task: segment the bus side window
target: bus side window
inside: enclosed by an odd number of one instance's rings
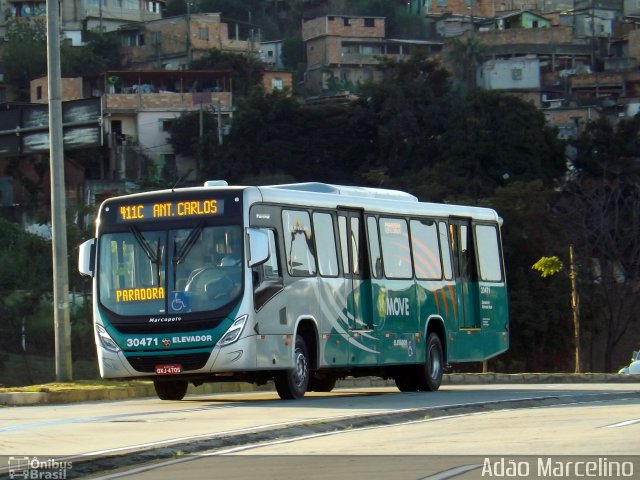
[[[451,281],[453,274],[453,270],[452,266],[450,245],[449,241],[448,228],[446,222],[441,221],[438,223],[440,243],[440,247],[442,262],[444,273],[444,278]]]
[[[408,279],[413,277],[412,266],[407,223],[405,219],[397,218],[380,218],[380,232],[383,256],[384,271],[387,278],[394,279]]]
[[[338,262],[333,221],[331,215],[328,213],[315,212],[313,215],[313,222],[317,255],[318,261],[319,272],[321,276],[336,277],[338,274]]]
[[[375,278],[382,278],[383,272],[379,238],[377,222],[375,217],[369,216],[367,219],[367,225],[369,241],[369,247],[370,261],[372,272],[372,276]]]
[[[287,210],[282,210],[282,217],[286,256],[287,254],[287,266],[289,274],[293,276],[315,276],[316,272],[316,260],[315,247],[312,236],[311,223],[309,213],[305,211]]]
[[[279,255],[275,233],[272,229],[266,230],[269,240],[269,259],[264,263],[253,268],[252,274],[253,278],[254,298],[254,304],[256,310],[263,306],[272,296],[283,288],[283,281],[280,269]]]
[[[499,246],[498,235],[496,227],[491,225],[475,225],[475,236],[477,244],[477,249],[479,257],[478,262],[480,278],[484,281],[500,282],[502,278],[501,258]]]

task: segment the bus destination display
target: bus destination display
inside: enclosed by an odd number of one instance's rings
[[[173,202],[138,203],[118,205],[116,214],[118,222],[122,223],[138,221],[158,221],[183,218],[191,218],[211,216],[218,216],[223,214],[224,201],[216,199],[200,199],[196,200],[188,200]]]

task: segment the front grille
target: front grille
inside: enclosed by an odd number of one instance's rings
[[[220,318],[210,318],[199,320],[193,320],[170,323],[131,323],[127,324],[112,322],[113,326],[119,333],[126,334],[143,334],[178,333],[200,331],[215,328],[221,321],[224,317]]]
[[[145,372],[155,373],[155,369],[156,365],[161,365],[180,364],[183,371],[194,370],[202,368],[206,363],[210,355],[209,353],[193,353],[191,354],[180,354],[156,356],[128,356],[126,357],[134,369],[140,372]]]

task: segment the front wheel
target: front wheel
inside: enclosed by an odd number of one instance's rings
[[[307,346],[302,336],[296,335],[294,350],[294,368],[285,371],[277,372],[274,379],[276,390],[281,399],[298,399],[303,397],[307,390],[310,375],[309,370],[309,360]]]
[[[173,400],[178,401],[183,399],[186,394],[188,387],[188,381],[158,381],[154,381],[154,386],[157,396],[162,400]]]

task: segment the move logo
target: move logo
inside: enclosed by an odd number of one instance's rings
[[[386,298],[386,315],[403,316],[410,316],[409,300],[407,297],[397,298]]]

